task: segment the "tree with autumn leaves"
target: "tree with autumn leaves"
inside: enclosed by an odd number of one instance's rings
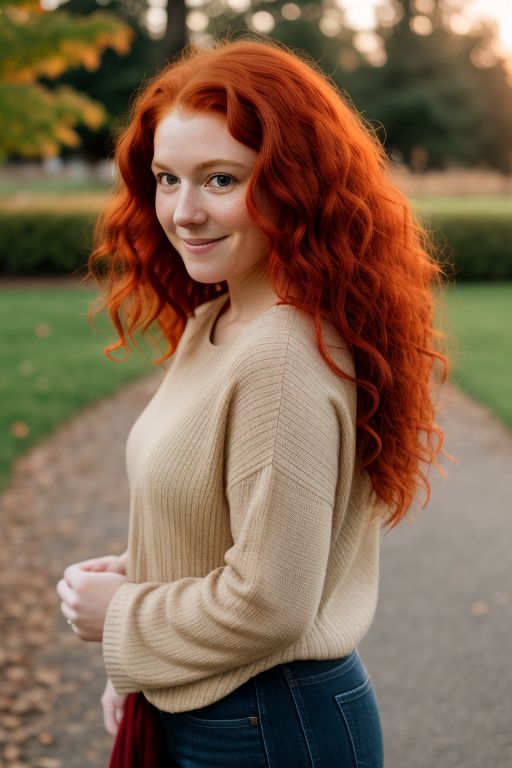
[[[105,107],[68,85],[58,85],[51,90],[44,82],[58,77],[68,69],[82,66],[92,71],[99,66],[103,51],[110,47],[120,54],[129,52],[134,34],[130,26],[110,13],[100,10],[83,18],[72,16],[63,10],[48,11],[43,9],[38,0],[0,0],[0,160],[12,154],[28,158],[50,157],[58,154],[62,147],[78,147],[81,141],[75,129],[80,123],[92,128],[101,127],[106,117]]]

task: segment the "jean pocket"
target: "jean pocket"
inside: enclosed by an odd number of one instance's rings
[[[253,727],[259,723],[257,702],[251,680],[247,682],[224,697],[206,706],[180,713],[187,722],[196,725],[211,728],[234,728]]]
[[[366,681],[352,690],[335,695],[335,699],[339,707],[345,727],[351,743],[353,754],[353,764],[354,768],[361,766],[368,768],[383,768],[383,739],[379,712],[371,680],[368,676]]]

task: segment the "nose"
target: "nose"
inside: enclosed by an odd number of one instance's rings
[[[175,201],[176,202],[173,214],[173,221],[176,227],[186,227],[193,224],[203,224],[207,218],[207,213],[202,202],[200,191],[182,182],[179,189],[176,193]]]

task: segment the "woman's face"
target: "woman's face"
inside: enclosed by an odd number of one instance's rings
[[[249,215],[244,200],[251,173],[258,154],[232,137],[223,117],[205,113],[184,111],[178,108],[169,112],[158,123],[154,137],[154,155],[151,168],[157,180],[155,207],[157,217],[170,242],[180,255],[191,278],[202,283],[214,283],[248,276],[266,261],[270,250],[269,241]]]

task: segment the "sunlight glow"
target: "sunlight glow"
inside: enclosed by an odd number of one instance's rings
[[[251,6],[251,0],[228,0],[228,5],[230,9],[238,13],[246,12]]]
[[[512,11],[510,2],[507,0],[474,0],[465,3],[467,10],[465,7],[465,15],[473,17],[485,18],[497,21],[499,26],[499,33],[501,38],[512,53]]]
[[[338,4],[345,12],[348,26],[353,27],[359,30],[370,30],[374,28],[376,20],[375,10],[377,6],[381,4],[381,0],[338,0]]]
[[[252,15],[249,21],[250,26],[254,31],[266,34],[270,33],[275,28],[275,20],[271,13],[264,11],[258,11]]]
[[[197,32],[204,32],[208,26],[209,22],[209,19],[206,13],[196,10],[188,13],[186,17],[186,23],[187,27],[190,31]]]
[[[488,20],[497,24],[500,41],[503,43],[502,54],[512,57],[512,0],[447,0],[447,3],[459,13],[454,17],[453,28],[457,34],[464,34],[484,19]],[[389,0],[336,0],[338,6],[345,11],[348,25],[362,31],[369,31],[375,27],[378,10],[385,18],[389,13]],[[432,8],[433,4],[432,0],[415,0],[414,7],[417,15],[428,14]]]
[[[324,35],[328,37],[334,37],[341,32],[343,25],[338,11],[338,13],[328,10],[322,16],[319,21],[319,28]]]
[[[451,30],[456,34],[461,35],[465,35],[469,33],[471,29],[471,24],[470,20],[463,15],[459,13],[452,16],[449,21],[449,25]]]
[[[353,36],[353,43],[356,49],[365,54],[374,52],[382,47],[382,38],[371,32],[360,32]]]
[[[431,34],[433,29],[433,25],[431,20],[427,16],[417,15],[411,18],[410,22],[410,26],[413,31],[417,34],[426,36]]]
[[[167,20],[167,13],[165,9],[157,6],[149,6],[145,13],[145,19],[147,28],[150,35],[153,39],[159,39],[165,32]]]
[[[435,8],[435,4],[434,0],[415,0],[414,6],[414,10],[419,14],[428,14],[433,12]]]
[[[301,17],[301,10],[299,6],[294,3],[289,2],[282,6],[281,11],[281,15],[287,20],[293,21]]]

